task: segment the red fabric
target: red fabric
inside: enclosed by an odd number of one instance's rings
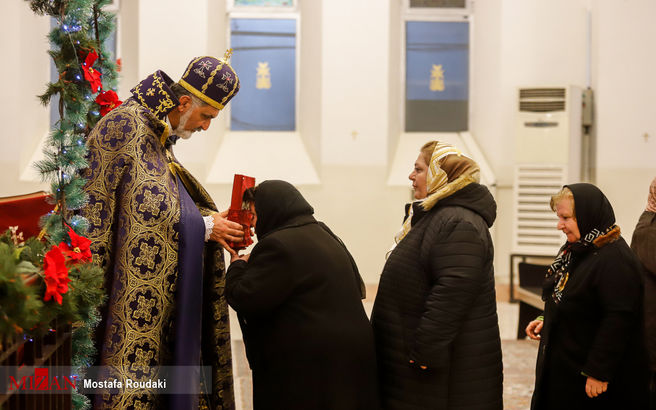
[[[45,200],[50,196],[46,193],[42,191],[29,194],[0,198],[0,233],[4,233],[11,226],[18,226],[18,233],[23,232],[23,239],[38,235],[40,231],[39,222],[40,217],[53,210],[54,206]]]

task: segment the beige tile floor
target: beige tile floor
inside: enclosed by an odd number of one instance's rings
[[[516,335],[518,315],[518,305],[505,302],[498,302],[497,306],[501,333],[504,367],[504,409],[509,410],[522,410],[529,409],[534,380],[534,368],[537,349],[537,343],[527,340],[515,340]],[[235,314],[231,312],[233,360],[235,383],[235,392],[237,404],[237,410],[252,410],[252,390],[251,375],[245,355],[242,337]],[[373,303],[365,300],[365,310],[370,313]]]

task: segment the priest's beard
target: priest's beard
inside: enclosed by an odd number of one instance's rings
[[[200,130],[200,128],[195,130],[186,130],[185,127],[186,124],[193,111],[197,108],[197,104],[192,101],[192,105],[185,113],[181,115],[179,125],[173,130],[172,134],[186,140],[190,138],[194,132]]]

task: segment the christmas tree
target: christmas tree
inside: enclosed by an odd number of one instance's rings
[[[108,108],[120,104],[114,90],[116,86],[116,66],[104,48],[104,44],[114,27],[114,16],[104,11],[103,7],[110,0],[31,0],[31,7],[37,13],[51,16],[58,23],[49,36],[51,47],[50,53],[59,74],[57,81],[49,83],[46,92],[39,97],[46,106],[55,95],[59,96],[58,110],[60,118],[52,132],[44,150],[45,159],[35,164],[44,180],[50,182],[52,193],[56,202],[56,210],[44,218],[44,227],[52,242],[57,243],[66,239],[67,225],[80,234],[85,233],[89,223],[83,218],[68,211],[76,211],[86,204],[87,198],[82,189],[85,183],[78,171],[87,166],[85,140],[86,135]]]
[[[89,248],[90,242],[84,236],[88,227],[86,219],[76,214],[88,201],[83,188],[86,182],[79,171],[87,166],[85,140],[89,132],[100,118],[120,103],[115,92],[117,78],[116,65],[103,45],[114,29],[114,16],[103,9],[111,0],[30,0],[30,6],[35,13],[52,17],[55,24],[49,35],[51,47],[49,53],[58,72],[58,78],[47,85],[46,91],[39,97],[44,105],[49,105],[55,96],[59,97],[55,108],[60,115],[48,138],[44,152],[44,159],[35,164],[43,179],[50,183],[55,209],[42,218],[43,230],[38,238],[30,238],[23,244],[15,243],[8,232],[0,238],[0,307],[0,336],[20,332],[37,335],[47,332],[54,319],[72,324],[73,372],[80,377],[92,362],[95,350],[91,333],[99,321],[98,306],[104,301],[102,269],[93,263]],[[77,409],[89,408],[90,404],[86,397],[75,392],[73,396],[73,407]],[[37,280],[25,281],[26,275],[31,275]]]

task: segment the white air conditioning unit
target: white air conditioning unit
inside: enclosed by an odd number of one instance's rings
[[[515,135],[515,173],[513,190],[514,200],[513,254],[555,256],[559,248],[564,242],[564,235],[556,230],[557,218],[549,205],[551,196],[559,191],[562,185],[579,181],[581,173],[581,97],[582,89],[574,86],[561,87],[519,88],[518,93],[517,119]]]

